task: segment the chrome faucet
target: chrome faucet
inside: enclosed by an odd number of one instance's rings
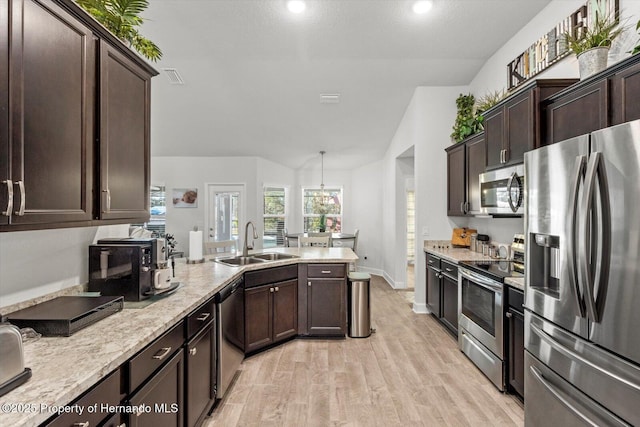
[[[258,237],[255,227],[255,225],[250,221],[248,221],[245,227],[245,240],[244,240],[242,256],[244,257],[248,257],[248,253],[249,249],[253,249],[253,245],[254,243],[253,240],[250,246],[248,243],[248,231],[249,225],[251,225],[253,230],[253,239],[257,239]]]

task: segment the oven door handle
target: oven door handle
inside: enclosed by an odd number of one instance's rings
[[[460,267],[459,272],[462,277],[467,279],[475,284],[500,294],[502,294],[503,288],[502,284],[487,278],[481,275],[465,269],[461,268]]]

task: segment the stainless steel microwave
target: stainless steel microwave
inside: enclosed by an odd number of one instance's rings
[[[524,213],[524,167],[522,163],[514,166],[495,170],[480,174],[480,208],[482,213],[495,216],[522,216]]]

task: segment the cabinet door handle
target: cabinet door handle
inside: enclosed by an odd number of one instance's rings
[[[504,315],[508,318],[512,318],[513,314],[512,316],[512,313],[508,312]]]
[[[270,292],[273,293],[274,292],[274,288],[270,288]]]
[[[508,159],[508,149],[504,149],[504,163],[507,163]]]
[[[192,356],[196,355],[197,353],[197,348],[194,347],[189,350],[189,354]]]
[[[16,216],[24,216],[25,212],[25,190],[24,181],[21,180],[14,183],[19,186],[21,199],[20,200],[20,205],[19,210],[15,211]]]
[[[464,202],[460,202],[460,210],[463,214],[464,212]]]
[[[203,322],[207,320],[211,315],[211,313],[203,313],[203,314],[196,318],[196,320]]]
[[[312,282],[310,281],[308,281],[308,287],[311,287],[312,286]]]
[[[161,348],[152,358],[157,360],[161,360],[165,357],[171,352],[172,348],[173,347],[164,347],[166,348]]]
[[[467,200],[467,202],[465,202],[465,213],[468,213],[470,210],[470,204]]]
[[[1,183],[6,184],[7,188],[7,197],[8,197],[7,201],[6,210],[2,212],[2,215],[9,216],[11,216],[13,208],[13,184],[11,180],[6,180]]]
[[[278,292],[279,291],[279,287],[275,287],[275,292]]]
[[[111,206],[110,208],[111,202],[110,190],[108,189],[102,190],[102,192],[106,194],[106,204],[105,209],[101,212],[106,213],[110,212]]]

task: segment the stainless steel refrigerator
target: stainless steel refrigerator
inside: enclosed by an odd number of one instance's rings
[[[525,219],[526,246],[525,339],[525,426],[640,425],[640,120],[602,130],[535,150],[525,155],[526,210]]]

